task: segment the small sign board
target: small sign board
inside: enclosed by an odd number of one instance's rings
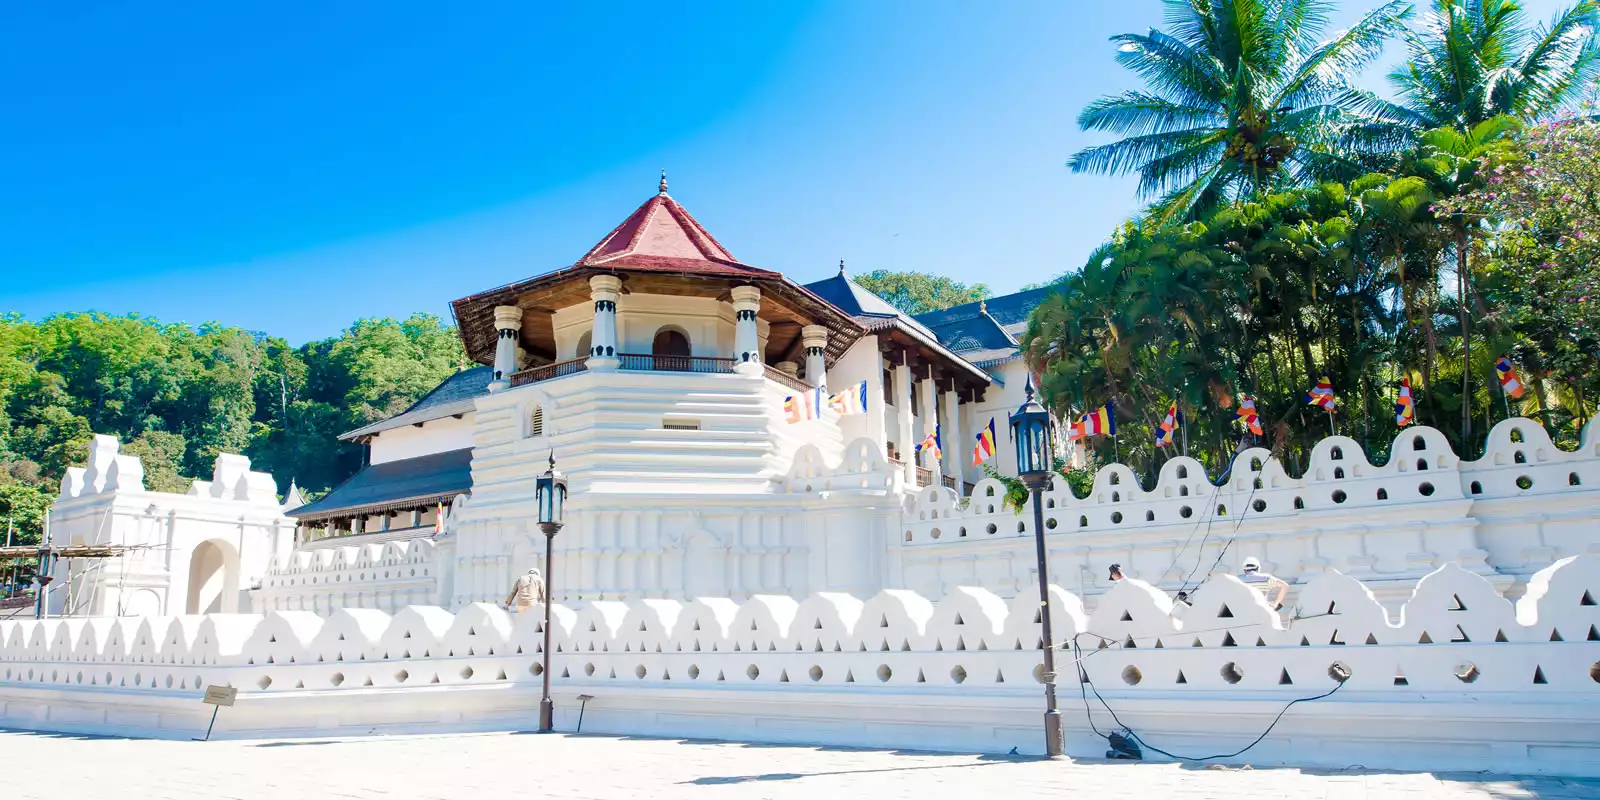
[[[226,706],[231,707],[234,703],[238,691],[236,687],[220,686],[213,685],[206,688],[203,700],[204,703],[216,706]]]

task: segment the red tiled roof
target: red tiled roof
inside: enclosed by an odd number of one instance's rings
[[[740,263],[678,203],[663,191],[643,204],[580,259],[575,266],[683,273],[765,276],[775,273]]]

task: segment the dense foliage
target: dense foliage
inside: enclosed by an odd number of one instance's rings
[[[913,315],[980,300],[990,296],[989,288],[983,284],[965,285],[945,276],[919,272],[900,272],[885,270],[876,270],[852,277],[856,283],[882,298],[902,312]]]
[[[1269,444],[1293,470],[1312,443],[1332,430],[1357,438],[1380,463],[1397,429],[1395,402],[1401,381],[1409,382],[1416,404],[1415,421],[1439,428],[1470,458],[1494,421],[1513,413],[1537,415],[1560,441],[1573,443],[1600,386],[1596,360],[1600,246],[1600,128],[1590,119],[1554,119],[1595,77],[1597,5],[1585,0],[1534,30],[1512,0],[1436,0],[1416,31],[1403,31],[1409,64],[1390,74],[1400,100],[1342,93],[1343,106],[1317,113],[1346,127],[1338,137],[1316,140],[1317,160],[1374,168],[1361,176],[1304,168],[1239,180],[1217,191],[1196,187],[1242,169],[1235,153],[1212,144],[1175,160],[1175,150],[1145,141],[1159,111],[1163,131],[1200,118],[1160,104],[1130,111],[1126,102],[1100,101],[1084,112],[1083,127],[1139,134],[1104,147],[1118,158],[1076,156],[1074,165],[1141,174],[1145,191],[1178,189],[1183,214],[1174,213],[1173,194],[1119,231],[1033,315],[1023,342],[1051,406],[1069,419],[1108,402],[1117,410],[1119,437],[1090,440],[1098,456],[1155,468],[1183,448],[1220,470],[1241,443]],[[1271,76],[1315,48],[1291,39],[1288,56],[1244,34],[1320,20],[1328,6],[1315,0],[1168,0],[1173,35],[1125,36],[1119,57],[1167,99],[1208,86],[1220,66],[1269,64]],[[1206,137],[1254,117],[1260,104],[1246,92],[1217,93]],[[1508,355],[1531,390],[1518,401],[1501,394],[1493,364]],[[1153,433],[1174,401],[1187,419],[1178,444],[1158,450]],[[1341,401],[1334,415],[1307,404],[1306,392],[1326,375]],[[1256,438],[1234,418],[1241,395],[1253,396],[1265,431]],[[1404,11],[1385,5],[1356,27],[1404,19]],[[1110,113],[1147,118],[1145,132],[1105,123]],[[1289,121],[1309,106],[1292,99],[1269,118]],[[1296,148],[1313,140],[1284,134]]]
[[[457,335],[435,316],[418,314],[405,320],[363,319],[335,338],[293,348],[281,339],[215,324],[194,327],[138,317],[83,313],[57,315],[35,323],[15,315],[0,316],[0,526],[13,521],[19,544],[37,540],[43,511],[55,497],[65,469],[82,463],[91,433],[111,434],[126,442],[123,452],[142,456],[147,487],[161,491],[186,491],[191,478],[208,476],[217,453],[241,452],[286,484],[291,478],[310,494],[325,492],[360,467],[360,448],[337,441],[337,434],[401,410],[467,363]]]

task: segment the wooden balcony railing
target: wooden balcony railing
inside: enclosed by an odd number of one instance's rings
[[[618,355],[621,368],[631,370],[662,371],[704,373],[732,373],[735,359],[668,355],[636,354],[623,353]]]
[[[764,375],[774,381],[801,392],[810,391],[813,387],[804,381],[777,368],[770,364],[763,363]]]
[[[930,469],[917,466],[915,469],[915,480],[916,486],[920,488],[931,485],[933,480],[933,473]],[[896,468],[903,469],[905,462],[891,456],[887,459],[891,465]]]
[[[577,373],[585,370],[588,356],[577,358],[522,370],[510,376],[510,386],[520,386],[540,382],[554,378]]]

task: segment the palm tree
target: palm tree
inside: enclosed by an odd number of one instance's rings
[[[1333,4],[1328,0],[1166,0],[1167,31],[1112,36],[1119,45],[1117,62],[1142,76],[1148,89],[1097,99],[1079,115],[1079,127],[1124,135],[1119,141],[1080,150],[1068,162],[1073,171],[1140,175],[1140,196],[1159,199],[1154,208],[1156,219],[1188,216],[1224,200],[1251,195],[1280,184],[1327,178],[1348,179],[1364,173],[1359,149],[1372,132],[1387,132],[1381,121],[1360,111],[1383,106],[1380,100],[1352,86],[1348,79],[1379,54],[1386,39],[1400,31],[1410,8],[1401,0],[1384,4],[1329,40],[1318,41]]]
[[[1421,30],[1405,32],[1409,62],[1388,76],[1402,98],[1402,108],[1370,106],[1370,110],[1404,121],[1418,131],[1449,126],[1463,132],[1503,114],[1531,121],[1556,111],[1600,73],[1600,53],[1592,33],[1600,19],[1600,2],[1582,0],[1537,29],[1529,29],[1524,11],[1516,0],[1434,0],[1434,10],[1424,18]]]

